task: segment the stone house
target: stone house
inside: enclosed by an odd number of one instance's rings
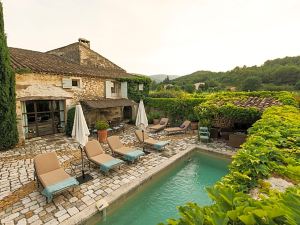
[[[92,127],[96,120],[101,119],[112,121],[119,121],[123,119],[131,119],[136,108],[136,104],[127,98],[127,82],[120,82],[117,78],[129,78],[136,75],[129,74],[123,69],[91,49],[90,48],[90,41],[80,38],[78,42],[53,50],[44,53],[40,52],[16,48],[9,48],[10,52],[12,66],[16,73],[16,95],[17,99],[16,106],[20,141],[25,141],[23,139],[63,132],[66,124],[67,111],[76,104],[81,103],[88,125]]]
[[[199,82],[194,84],[195,90],[199,90],[200,88],[205,87],[205,83],[203,82]]]

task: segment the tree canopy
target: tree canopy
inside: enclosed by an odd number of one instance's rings
[[[0,128],[1,132],[0,145],[0,149],[6,149],[12,147],[17,144],[18,140],[18,135],[16,121],[16,108],[15,85],[15,75],[11,67],[8,48],[7,45],[6,36],[4,30],[3,9],[1,1],[0,3],[0,88],[1,86],[0,93]]]

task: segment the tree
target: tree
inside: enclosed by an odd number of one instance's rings
[[[163,81],[162,83],[166,84],[170,84],[170,80],[168,75]]]
[[[1,86],[0,93],[0,128],[1,132],[0,145],[0,149],[6,149],[15,146],[18,142],[18,137],[16,117],[16,107],[15,84],[15,75],[11,67],[9,55],[9,51],[7,45],[6,36],[4,30],[3,9],[1,1],[0,3],[0,88]]]
[[[242,84],[241,89],[245,91],[255,91],[260,89],[262,85],[262,82],[260,78],[258,77],[248,77],[250,78],[246,78]]]
[[[296,91],[297,90],[300,90],[300,80],[298,80],[294,87]]]

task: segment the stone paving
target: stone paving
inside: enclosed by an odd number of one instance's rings
[[[196,133],[181,134],[166,136],[163,131],[155,134],[150,134],[153,138],[163,140],[169,140],[171,141],[164,151],[160,152],[152,151],[151,153],[144,156],[137,162],[133,164],[125,164],[118,170],[112,171],[106,175],[100,173],[96,167],[92,168],[90,172],[94,179],[82,185],[54,197],[53,202],[47,203],[45,198],[41,193],[33,179],[33,157],[38,154],[51,151],[56,151],[60,162],[64,167],[68,173],[71,173],[70,166],[71,161],[80,159],[80,152],[77,145],[72,139],[62,135],[54,135],[31,139],[26,142],[25,146],[20,147],[0,153],[0,220],[1,224],[57,224],[71,217],[102,198],[121,187],[122,185],[135,179],[145,172],[158,165],[177,153],[195,144],[202,145],[216,151],[234,153],[235,149],[228,147],[224,142],[216,141],[206,144],[198,143]],[[128,126],[123,134],[119,132],[122,142],[129,146],[133,145],[140,146],[134,134],[134,127]],[[104,149],[109,153],[111,153],[107,145],[103,144]]]

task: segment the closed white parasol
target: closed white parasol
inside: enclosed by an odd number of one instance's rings
[[[76,105],[74,120],[74,122],[72,132],[72,136],[81,146],[85,146],[88,141],[88,137],[90,134],[82,109],[81,105],[77,104],[79,105]]]
[[[144,142],[144,132],[148,125],[148,121],[144,106],[143,101],[144,100],[140,100],[140,101],[137,114],[136,121],[136,126],[140,128],[141,130],[142,128],[143,140],[143,151],[145,151]]]
[[[79,103],[77,106],[76,104],[74,120],[72,132],[72,138],[73,138],[79,143],[79,147],[81,151],[82,169],[82,177],[78,177],[77,180],[78,180],[80,184],[92,179],[92,177],[88,175],[87,177],[84,173],[83,150],[83,148],[86,144],[88,141],[88,137],[90,134],[82,109],[81,105]]]
[[[144,106],[143,101],[144,100],[140,100],[140,101],[137,114],[136,121],[136,126],[142,129],[143,130],[145,130],[146,129],[148,125],[148,121]]]

